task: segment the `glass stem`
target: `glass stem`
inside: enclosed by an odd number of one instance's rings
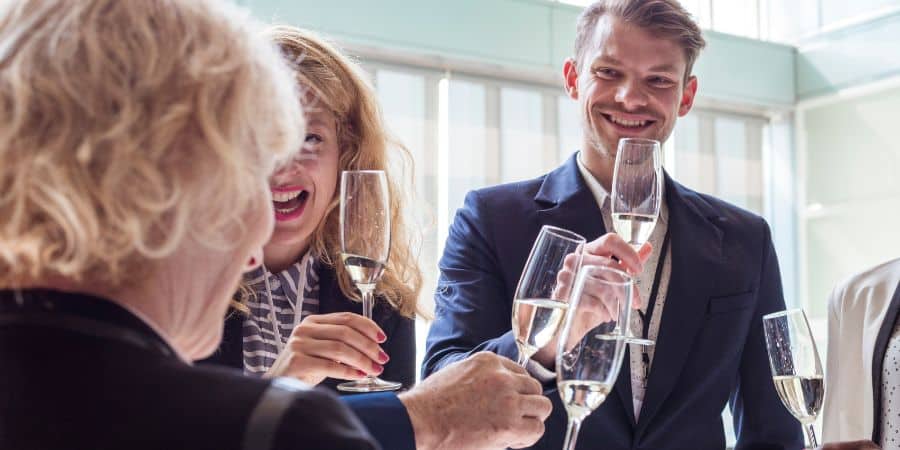
[[[372,319],[372,315],[374,303],[374,286],[367,285],[357,286],[361,293],[362,301],[363,316],[370,320]]]
[[[568,423],[568,427],[563,448],[565,450],[574,450],[580,429],[581,424],[581,420],[576,420],[570,418]]]
[[[531,356],[527,352],[523,351],[522,347],[518,345],[518,351],[517,364],[520,366],[524,368],[527,364]]]
[[[374,285],[357,285],[357,288],[361,291],[362,302],[363,316],[368,319],[372,320],[374,301]],[[371,375],[366,375],[365,382],[371,383],[377,378]]]
[[[809,423],[804,426],[806,431],[809,442],[811,448],[815,448],[818,447],[817,439],[816,438],[814,428],[814,423]]]

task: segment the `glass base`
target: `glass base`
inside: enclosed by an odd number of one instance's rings
[[[401,388],[403,384],[396,382],[386,381],[376,377],[369,377],[362,380],[347,382],[338,385],[337,388],[339,391],[350,392],[374,392],[393,391]]]
[[[640,338],[630,335],[626,335],[624,336],[620,333],[622,332],[614,331],[607,334],[600,334],[595,336],[595,338],[605,340],[624,340],[626,343],[631,344],[646,346],[655,346],[655,341],[647,339]]]
[[[640,338],[634,337],[625,337],[625,341],[630,344],[633,344],[647,346],[653,346],[655,345],[655,341],[647,339]]]

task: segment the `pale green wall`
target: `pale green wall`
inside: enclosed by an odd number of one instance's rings
[[[897,76],[900,72],[900,10],[870,21],[819,36],[801,45],[797,61],[798,98],[805,99],[830,94],[841,89]]]
[[[410,52],[420,55],[449,57],[535,71],[559,72],[562,61],[571,53],[578,7],[540,0],[239,0],[261,19],[307,27],[344,42]],[[804,41],[798,51],[792,47],[706,31],[709,46],[698,61],[697,72],[701,82],[701,96],[713,100],[781,108],[793,107],[797,99],[806,99],[835,92],[843,88],[900,75],[900,10],[889,10],[882,16]],[[821,21],[826,25],[832,25],[841,18],[856,18],[881,8],[900,7],[900,0],[867,0],[855,2],[822,0]]]
[[[544,68],[554,67],[557,59],[563,58],[568,48],[561,38],[566,33],[555,28],[564,28],[573,23],[577,9],[539,1],[515,0],[455,0],[451,1],[383,0],[337,0],[333,1],[311,0],[244,0],[258,18],[311,28],[335,38],[355,43],[505,64]]]
[[[900,73],[900,11],[889,11],[881,16],[820,35],[800,46],[797,57],[798,97],[802,101],[798,115],[797,130],[801,137],[799,151],[806,175],[801,181],[806,199],[801,208],[801,224],[807,237],[805,249],[801,249],[807,268],[803,284],[807,302],[814,316],[824,317],[827,297],[835,283],[853,274],[900,255],[900,234],[896,231],[900,218],[900,148],[897,142],[897,118],[900,113],[900,88],[883,87],[864,94],[845,93],[837,97],[834,93],[879,81],[896,79]],[[853,6],[855,13],[900,3],[896,1],[869,0],[859,3],[826,0],[823,11],[833,20],[837,11]]]
[[[809,213],[806,230],[808,246],[805,254],[808,274],[805,283],[807,298],[814,316],[823,316],[827,296],[836,282],[873,265],[900,256],[900,235],[897,231],[900,220],[900,147],[897,143],[897,118],[900,111],[900,87],[857,98],[839,101],[802,110],[798,124],[803,140],[802,156],[806,171],[804,186],[808,205],[821,205]]]
[[[260,19],[312,28],[341,41],[423,54],[458,58],[531,70],[560,71],[562,62],[573,50],[575,20],[581,9],[573,6],[539,0],[331,0],[243,0]],[[701,56],[696,70],[700,80],[701,96],[713,100],[781,108],[794,106],[794,50],[790,47],[711,32],[706,32],[710,47]]]

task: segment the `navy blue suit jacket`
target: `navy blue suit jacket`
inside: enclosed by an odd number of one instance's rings
[[[405,390],[411,388],[415,382],[415,339],[414,320],[402,316],[386,302],[379,300],[373,310],[373,319],[385,332],[387,339],[381,346],[390,358],[380,377],[384,379],[402,383]],[[218,350],[210,357],[199,363],[221,365],[243,370],[243,344],[242,325],[245,317],[239,312],[231,311],[225,321],[222,342]],[[340,312],[351,312],[362,315],[362,307],[360,302],[356,302],[346,297],[340,289],[335,272],[327,267],[323,267],[319,274],[319,313],[324,314]],[[336,390],[336,385],[346,381],[327,378],[320,385],[331,389],[340,394],[344,393]]]
[[[767,224],[762,218],[712,197],[692,191],[666,177],[666,192],[672,260],[672,272],[653,363],[639,420],[635,423],[627,356],[611,396],[582,424],[578,449],[721,449],[726,446],[721,412],[730,402],[738,440],[737,449],[800,449],[804,444],[799,423],[785,410],[774,389],[766,353],[761,318],[764,314],[785,309],[778,266]],[[541,178],[469,192],[452,225],[440,265],[441,274],[436,294],[436,317],[429,334],[423,370],[424,377],[473,352],[488,350],[515,359],[518,353],[511,330],[511,306],[513,294],[531,246],[542,225],[550,224],[577,232],[592,241],[605,233],[600,208],[581,176],[574,155],[562,166]],[[554,403],[554,411],[546,423],[546,434],[533,448],[561,449],[567,416],[552,382],[546,393]]]

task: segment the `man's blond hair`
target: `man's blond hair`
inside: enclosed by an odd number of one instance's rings
[[[700,52],[706,45],[700,29],[691,16],[677,0],[600,0],[585,8],[579,17],[577,22],[575,48],[575,57],[576,67],[580,73],[585,62],[587,48],[591,44],[597,24],[602,16],[608,15],[645,30],[657,37],[674,41],[683,49],[686,60],[685,81],[691,76],[693,66]]]
[[[0,288],[15,287],[24,280],[41,281],[51,276],[115,286],[142,279],[158,260],[172,254],[188,239],[221,249],[238,240],[249,210],[258,208],[276,157],[299,148],[304,123],[291,73],[276,50],[260,36],[258,27],[242,12],[223,2],[206,0],[21,0],[0,5]]]

